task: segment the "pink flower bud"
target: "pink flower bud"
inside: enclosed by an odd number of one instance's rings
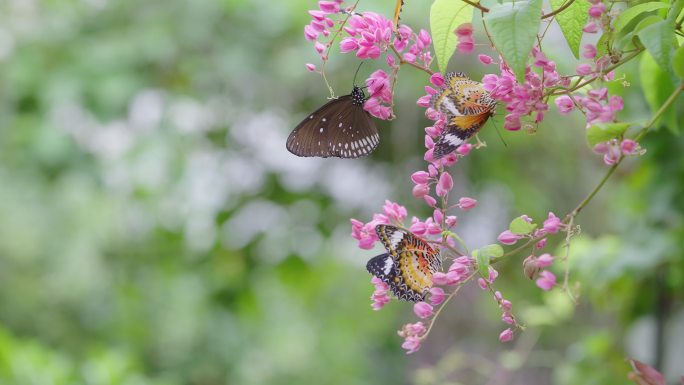
[[[488,286],[488,285],[487,281],[483,278],[479,277],[477,281],[478,286],[483,290],[487,290]]]
[[[598,143],[593,147],[593,151],[599,154],[604,154],[608,153],[611,147],[610,143],[608,142],[600,142],[602,143]]]
[[[437,195],[441,197],[446,196],[453,187],[453,180],[449,173],[443,172],[440,176],[439,181],[437,185],[436,190]]]
[[[583,57],[589,59],[594,59],[597,53],[597,49],[595,45],[591,44],[585,44],[583,48]]]
[[[479,56],[478,54],[478,60],[483,64],[487,65],[492,63],[493,61],[493,59],[489,56],[484,54],[480,54]]]
[[[305,64],[307,71],[312,72],[314,72],[316,70],[316,66],[315,65],[310,63],[307,63]]]
[[[352,38],[344,38],[340,43],[340,49],[342,53],[345,53],[357,50],[359,46],[356,40]]]
[[[474,42],[469,42],[463,41],[457,44],[457,50],[462,53],[467,54],[471,53],[474,49]]]
[[[319,1],[319,9],[325,13],[329,14],[334,13],[336,13],[340,11],[340,7],[338,3],[334,1]]]
[[[430,78],[430,82],[434,85],[438,87],[441,87],[444,83],[444,79],[441,73],[434,73]]]
[[[456,153],[457,151],[460,155],[465,156],[469,154],[473,147],[471,144],[467,143],[466,143],[464,144],[463,144],[457,148]]]
[[[548,291],[552,289],[556,283],[556,278],[554,274],[544,269],[539,275],[541,277],[536,280],[536,285],[544,291]]]
[[[550,234],[554,234],[558,232],[561,227],[562,224],[560,218],[556,217],[554,213],[550,212],[548,214],[548,218],[544,221],[543,226],[544,230],[548,233]]]
[[[596,33],[598,30],[598,26],[595,22],[591,21],[590,21],[583,27],[583,31],[587,33]]]
[[[430,290],[430,301],[433,306],[436,306],[440,304],[444,301],[445,297],[445,293],[443,289],[439,287],[432,287]]]
[[[511,325],[515,322],[511,314],[507,313],[502,313],[502,321],[507,324]]]
[[[435,207],[436,203],[437,203],[435,198],[429,195],[425,195],[423,198],[428,206],[433,207]]]
[[[445,221],[448,227],[452,227],[456,226],[457,222],[457,217],[455,216],[447,216]]]
[[[426,184],[418,184],[413,187],[412,192],[413,196],[417,198],[421,198],[429,194],[429,186]]]
[[[411,176],[411,179],[414,183],[419,184],[427,184],[428,180],[429,180],[430,176],[426,171],[416,171],[418,172],[414,172]]]
[[[406,350],[406,354],[410,354],[414,353],[420,349],[421,340],[419,337],[413,336],[407,336],[401,346],[401,347]]]
[[[509,312],[510,312],[512,308],[512,303],[508,300],[504,299],[502,300],[501,301],[501,307],[504,311]]]
[[[516,243],[520,238],[520,236],[511,232],[510,230],[505,230],[497,238],[499,242],[505,245],[512,245]]]
[[[508,342],[512,340],[514,336],[514,335],[513,331],[509,328],[506,329],[500,333],[499,338],[500,342]]]
[[[474,199],[467,197],[463,197],[459,199],[459,203],[458,204],[461,209],[465,210],[469,210],[473,208],[477,205],[477,201]]]
[[[433,213],[433,218],[435,223],[440,224],[441,224],[444,218],[442,211],[439,209],[435,209]]]
[[[447,282],[447,278],[445,273],[441,272],[435,272],[432,277],[432,283],[435,285],[445,285]]]
[[[459,25],[455,31],[453,32],[459,37],[465,37],[472,36],[473,31],[473,27],[471,23],[464,23],[460,25]]]
[[[547,239],[545,238],[543,238],[535,244],[536,249],[540,249],[544,248],[547,242]]]
[[[418,317],[423,319],[428,318],[433,315],[433,306],[425,302],[420,302],[414,303],[414,312]]]
[[[601,15],[605,12],[606,8],[604,3],[600,2],[591,6],[588,12],[589,16],[596,19],[601,17]]]
[[[585,63],[578,65],[576,68],[576,73],[579,75],[588,75],[592,73],[593,71],[591,65]]]
[[[423,222],[418,221],[416,222],[411,224],[409,228],[410,231],[417,235],[422,235],[426,233],[427,229],[427,225]]]
[[[430,106],[431,95],[425,95],[417,99],[416,103],[418,106],[426,108],[426,107]]]
[[[548,267],[552,265],[554,261],[554,257],[547,253],[541,255],[536,259],[536,263],[537,267],[541,268]]]

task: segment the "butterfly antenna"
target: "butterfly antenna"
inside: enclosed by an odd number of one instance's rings
[[[504,139],[499,129],[498,123],[497,125],[495,116],[492,120],[493,120],[495,124],[495,128],[498,135],[500,139],[506,148],[508,147],[507,144]]]
[[[353,81],[354,87],[356,83],[355,81],[358,73],[361,67],[365,62],[366,61],[362,61],[357,68],[354,76]]]

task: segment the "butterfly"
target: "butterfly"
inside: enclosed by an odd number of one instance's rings
[[[323,157],[356,158],[369,155],[379,144],[379,136],[378,131],[370,115],[363,107],[366,97],[361,87],[354,86],[351,94],[343,96],[331,101],[319,108],[298,124],[288,137],[286,147],[292,153],[301,157]]]
[[[415,302],[424,300],[426,293],[432,285],[432,275],[441,269],[441,258],[438,252],[429,246],[427,242],[410,232],[390,225],[377,225],[376,232],[387,251],[369,260],[366,267],[371,274],[384,282],[389,286],[392,293],[400,300]]]
[[[438,159],[452,152],[478,132],[480,129],[493,114],[497,103],[483,87],[482,83],[474,81],[461,72],[451,72],[446,74],[444,84],[438,92],[431,97],[431,105],[434,109],[443,113],[446,118],[446,127],[442,135],[436,140],[433,152],[434,159]]]

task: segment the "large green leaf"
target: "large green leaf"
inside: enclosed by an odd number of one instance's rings
[[[684,45],[681,45],[675,52],[673,56],[673,66],[675,74],[681,79],[684,79]]]
[[[669,8],[671,5],[666,3],[658,2],[648,2],[650,3],[645,3],[634,6],[627,9],[619,15],[613,24],[616,33],[621,31],[623,29],[633,20],[641,14],[659,9]]]
[[[527,61],[531,50],[536,40],[541,18],[541,0],[522,0],[493,6],[488,13],[484,16],[484,20],[495,47],[501,54],[515,74],[519,81],[523,80]]]
[[[588,1],[575,0],[570,6],[555,16],[555,18],[560,27],[563,34],[572,52],[579,59],[580,43],[583,32],[582,30],[588,18],[588,10],[591,5]],[[550,0],[552,8],[556,10],[563,6],[566,2],[571,0]]]
[[[430,14],[430,25],[434,49],[440,71],[445,74],[448,63],[456,48],[457,42],[457,38],[454,31],[460,24],[472,22],[473,13],[473,7],[467,3],[455,0],[435,0],[431,7]]]
[[[674,22],[668,20],[664,20],[659,22],[648,25],[638,32],[639,39],[661,68],[666,71],[670,70],[671,59],[674,46]]]
[[[629,127],[632,123],[598,123],[593,125],[588,129],[586,134],[588,143],[592,147],[599,143],[605,142],[618,137],[622,135]]]
[[[654,58],[647,52],[642,55],[640,63],[640,74],[641,88],[653,114],[656,112],[673,92],[675,87],[676,81],[674,77],[668,72],[663,70],[656,62]],[[657,124],[665,125],[668,129],[674,133],[678,133],[679,130],[675,108],[670,108],[664,112]]]

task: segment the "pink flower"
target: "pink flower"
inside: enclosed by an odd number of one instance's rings
[[[554,257],[547,253],[545,253],[536,258],[536,266],[540,268],[548,267],[552,265],[554,261]]]
[[[440,176],[439,180],[436,187],[436,194],[441,197],[446,196],[453,187],[453,180],[449,173],[443,172]]]
[[[420,302],[414,303],[414,312],[418,317],[423,319],[428,318],[433,315],[433,306],[425,302]]]
[[[414,353],[420,349],[421,339],[417,337],[413,336],[407,336],[401,346],[402,348],[406,350],[406,354],[410,354]]]
[[[429,195],[425,195],[423,198],[428,206],[433,207],[435,207],[436,203],[437,203],[435,198]]]
[[[588,75],[592,73],[593,71],[591,65],[585,63],[578,65],[576,68],[576,73],[579,75]]]
[[[629,139],[624,139],[620,144],[620,146],[621,150],[624,155],[630,155],[634,153],[638,147],[638,143],[633,140]]]
[[[588,44],[584,45],[583,53],[583,57],[589,59],[594,59],[597,53],[597,49],[595,45],[591,44]]]
[[[598,26],[595,22],[591,21],[590,21],[583,27],[583,31],[587,33],[596,33],[598,30]]]
[[[414,197],[418,198],[422,198],[429,194],[429,186],[426,184],[418,184],[413,187],[412,193]]]
[[[543,226],[544,230],[548,233],[550,234],[554,234],[558,232],[561,227],[562,224],[560,218],[556,217],[554,213],[550,212],[548,214],[548,218],[544,221]]]
[[[536,243],[535,247],[538,249],[540,249],[544,248],[547,242],[547,238],[543,238]]]
[[[477,281],[478,286],[483,290],[487,290],[488,288],[488,283],[484,278],[480,277]]]
[[[403,222],[407,215],[407,211],[405,207],[398,204],[399,203],[392,202],[386,199],[383,208],[384,212],[387,217],[394,220],[398,222]]]
[[[427,229],[427,227],[425,223],[420,221],[415,217],[413,217],[413,219],[409,229],[411,232],[417,235],[422,235],[426,233]]]
[[[461,209],[465,210],[469,210],[473,208],[477,205],[477,201],[474,199],[467,197],[463,197],[459,199],[459,203],[458,204]]]
[[[563,95],[556,98],[555,103],[559,110],[560,114],[565,114],[569,113],[573,110],[574,106],[574,104],[572,100],[569,96],[565,95]]]
[[[518,235],[513,233],[509,230],[505,230],[497,238],[499,242],[505,245],[512,245],[516,243],[521,237]]]
[[[500,342],[508,342],[512,340],[514,335],[513,331],[509,328],[506,329],[500,333],[499,338]]]
[[[619,96],[614,95],[610,97],[609,102],[609,106],[612,111],[618,111],[622,110],[624,106],[624,102],[622,98]]]
[[[449,228],[456,226],[457,222],[457,216],[447,216],[445,222]]]
[[[493,61],[493,59],[489,56],[484,54],[480,54],[479,56],[478,54],[478,60],[483,64],[487,65],[492,63]]]
[[[315,65],[310,63],[307,63],[305,64],[307,71],[312,72],[314,72],[316,70],[316,66]]]
[[[342,53],[347,53],[359,49],[359,45],[355,39],[349,37],[344,39],[340,42],[340,49]]]
[[[430,301],[433,306],[436,306],[440,304],[444,301],[445,297],[445,293],[443,289],[439,287],[432,287],[430,290]]]
[[[593,147],[593,151],[599,154],[605,154],[609,151],[611,146],[609,142],[600,142],[602,143],[598,143]]]
[[[473,32],[473,27],[471,23],[464,23],[460,25],[459,25],[455,31],[454,32],[459,38],[462,37],[472,36]]]
[[[606,165],[611,166],[618,162],[621,156],[621,149],[616,146],[611,146],[606,154],[604,154],[603,160]]]
[[[556,283],[556,278],[554,274],[546,270],[540,272],[539,277],[536,281],[536,285],[544,291],[548,291],[552,289]]]

